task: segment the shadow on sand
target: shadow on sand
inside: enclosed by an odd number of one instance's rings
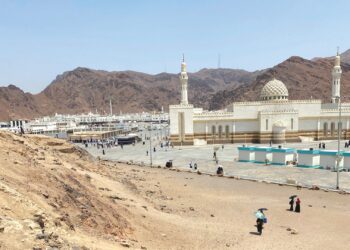
[[[256,235],[260,236],[261,235],[257,232],[250,232],[251,235]]]

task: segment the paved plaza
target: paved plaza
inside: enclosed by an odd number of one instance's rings
[[[190,146],[160,147],[160,138],[165,134],[160,131],[154,132],[152,143],[152,157],[153,165],[163,167],[168,160],[172,160],[174,167],[181,169],[189,169],[189,163],[197,163],[198,170],[204,173],[215,173],[217,168],[216,162],[213,157],[214,147],[218,148],[217,153],[219,164],[223,166],[225,175],[251,179],[261,180],[279,183],[286,183],[287,179],[291,179],[296,181],[301,185],[308,186],[315,185],[325,188],[334,189],[336,184],[336,173],[328,170],[312,169],[308,169],[286,166],[267,166],[263,164],[249,163],[238,162],[238,147],[243,144],[225,144],[223,150],[221,145]],[[132,161],[139,163],[144,162],[147,166],[150,162],[150,143],[147,139],[144,146],[141,141],[135,145],[125,145],[122,150],[121,147],[117,147],[105,149],[105,155],[102,154],[102,150],[90,145],[87,149],[81,144],[77,145],[83,147],[94,156],[103,159],[115,161]],[[350,192],[350,172],[340,172],[340,188]],[[292,143],[283,144],[284,147],[290,147],[298,149],[311,147],[318,148],[319,141],[314,142]],[[326,145],[326,149],[337,149],[337,141],[325,141]],[[345,141],[341,141],[341,149],[344,149],[344,145]],[[141,134],[141,138],[145,138],[145,134]],[[153,147],[157,149],[153,153]],[[258,144],[260,147],[265,145]]]

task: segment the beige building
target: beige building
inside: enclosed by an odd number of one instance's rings
[[[288,90],[282,81],[274,79],[266,83],[261,92],[260,100],[252,102],[235,102],[226,107],[224,110],[212,111],[203,110],[202,108],[196,108],[188,102],[187,93],[188,76],[186,70],[186,64],[183,59],[181,66],[180,83],[181,81],[181,100],[180,104],[169,106],[170,124],[170,138],[173,144],[178,145],[193,145],[214,144],[242,142],[265,143],[272,141],[273,143],[290,142],[297,142],[303,140],[321,140],[336,139],[338,126],[339,112],[341,105],[344,105],[341,109],[342,114],[340,126],[342,129],[341,138],[349,138],[350,134],[350,111],[349,104],[340,104],[340,83],[342,71],[340,65],[340,59],[339,52],[335,58],[335,65],[332,71],[332,82],[329,84],[332,89],[332,95],[329,103],[324,103],[320,100],[311,99],[307,100],[288,100]]]

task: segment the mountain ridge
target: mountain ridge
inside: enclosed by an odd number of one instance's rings
[[[94,112],[105,113],[109,108],[109,102],[111,98],[114,112],[135,112],[159,110],[163,107],[166,111],[169,104],[180,103],[180,91],[179,74],[167,73],[150,74],[134,71],[109,71],[92,69],[84,67],[78,67],[72,70],[61,73],[42,91],[36,95],[26,92],[11,84],[7,87],[0,87],[0,120],[21,119],[31,119],[35,117],[60,113],[74,114],[79,113]],[[247,101],[258,100],[261,89],[264,85],[268,81],[274,76],[285,83],[290,93],[290,99],[301,99],[318,98],[329,102],[331,87],[331,71],[334,61],[332,57],[326,58],[316,58],[309,60],[297,56],[293,56],[271,68],[251,72],[241,69],[218,68],[218,69],[205,68],[193,73],[189,73],[189,101],[196,106],[212,110],[225,108],[228,104],[234,101]],[[342,66],[343,70],[342,83],[342,92],[350,95],[350,49],[342,54]]]

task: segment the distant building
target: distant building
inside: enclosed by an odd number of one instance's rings
[[[170,138],[174,145],[191,145],[245,142],[264,143],[272,142],[276,143],[301,141],[301,137],[308,137],[317,140],[325,140],[337,138],[337,129],[339,108],[341,75],[342,73],[339,53],[337,53],[335,60],[335,64],[332,71],[332,95],[330,98],[330,103],[324,103],[320,100],[311,99],[307,100],[288,100],[288,90],[283,82],[274,78],[265,85],[261,91],[260,100],[251,102],[235,102],[231,104],[224,110],[212,111],[207,111],[189,104],[187,94],[188,76],[186,70],[186,64],[184,60],[181,65],[180,84],[181,82],[181,100],[180,104],[169,106],[170,124]],[[349,103],[341,107],[342,113],[342,117],[340,125],[342,129],[342,138],[349,138],[350,134],[350,112]]]

